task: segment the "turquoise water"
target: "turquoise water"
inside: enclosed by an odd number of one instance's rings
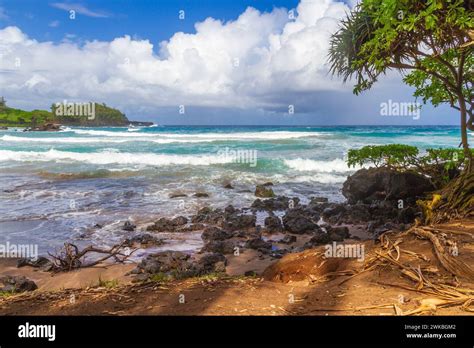
[[[37,243],[41,252],[57,247],[67,240],[88,244],[110,245],[124,236],[119,226],[128,218],[141,226],[162,216],[189,215],[204,205],[221,206],[232,204],[238,207],[247,206],[255,199],[252,193],[256,184],[271,181],[275,184],[274,191],[278,194],[300,197],[304,200],[311,196],[327,196],[332,201],[341,201],[340,187],[350,172],[343,159],[349,149],[371,144],[403,143],[417,146],[423,149],[434,147],[455,147],[459,145],[460,133],[457,127],[219,127],[188,127],[155,126],[140,128],[67,128],[60,132],[22,132],[19,128],[0,132],[0,242]],[[199,235],[190,234],[185,238],[175,240],[173,248],[187,250],[199,246]],[[186,193],[188,197],[170,200],[169,195],[178,192]],[[208,192],[210,198],[193,198],[195,192]],[[228,181],[234,186],[233,191],[222,187]],[[98,223],[105,227],[98,229],[93,226]]]

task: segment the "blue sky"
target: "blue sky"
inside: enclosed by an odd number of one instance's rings
[[[311,124],[321,125],[344,124],[457,124],[457,114],[446,106],[435,109],[430,106],[424,108],[419,119],[408,117],[381,117],[380,105],[390,100],[397,102],[413,102],[412,90],[402,84],[400,76],[391,73],[370,91],[357,98],[351,94],[351,85],[344,85],[328,74],[326,62],[328,42],[331,34],[350,7],[350,3],[333,0],[242,0],[228,1],[206,0],[106,0],[86,1],[0,0],[0,80],[0,93],[6,96],[11,106],[28,109],[49,107],[52,103],[66,99],[72,101],[96,100],[121,109],[132,119],[150,120],[164,124]],[[70,10],[76,11],[74,20],[70,19]],[[182,9],[186,18],[178,18]],[[186,113],[177,112],[184,105]]]
[[[147,38],[156,43],[169,38],[177,31],[194,32],[194,23],[202,21],[208,17],[218,18],[226,21],[236,19],[249,5],[263,11],[270,11],[276,7],[295,8],[298,4],[299,0],[239,0],[235,1],[225,0],[116,0],[73,1],[67,2],[59,0],[44,1],[40,0],[2,0],[0,4],[8,14],[8,19],[3,21],[4,25],[17,25],[30,36],[38,40],[47,40],[60,41],[68,34],[73,34],[84,40],[111,40],[117,37],[128,35],[141,38]],[[75,5],[80,4],[91,11],[91,15],[84,15],[78,14],[75,22],[69,20],[69,12],[54,5],[59,4],[70,4],[72,9]],[[177,15],[180,10],[184,10],[186,14],[186,20],[177,20]],[[99,17],[92,17],[94,12]]]

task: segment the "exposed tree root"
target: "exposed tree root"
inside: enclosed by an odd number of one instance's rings
[[[445,284],[435,283],[427,278],[420,267],[413,267],[400,262],[400,254],[405,253],[411,255],[418,254],[401,249],[398,245],[402,243],[402,238],[398,238],[394,243],[389,237],[390,233],[387,233],[381,236],[382,246],[381,250],[377,250],[373,256],[367,260],[363,271],[376,267],[385,266],[393,266],[400,271],[403,276],[416,284],[414,288],[412,288],[397,284],[384,284],[386,285],[398,287],[432,296],[421,300],[419,307],[409,311],[403,312],[395,303],[393,305],[396,315],[414,315],[429,312],[435,312],[437,308],[452,306],[461,306],[462,310],[473,312],[474,296],[474,289],[469,289],[447,285]],[[401,236],[411,233],[423,238],[430,240],[433,245],[436,255],[443,267],[453,274],[460,276],[470,277],[474,277],[474,271],[466,264],[447,253],[439,238],[432,231],[419,227],[415,227],[402,234]]]
[[[453,219],[470,217],[474,216],[474,172],[471,170],[467,170],[457,178],[453,180],[445,187],[440,191],[441,197],[440,203],[435,207],[433,207],[431,215],[426,223],[437,223]]]
[[[455,275],[467,277],[474,278],[474,272],[469,265],[458,259],[454,256],[449,254],[441,243],[438,237],[432,232],[428,230],[417,227],[413,227],[410,231],[420,237],[425,238],[430,240],[433,245],[435,253],[438,259],[445,269]]]

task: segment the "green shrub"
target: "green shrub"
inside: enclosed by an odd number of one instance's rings
[[[374,167],[387,166],[393,168],[405,168],[413,163],[417,158],[419,151],[417,147],[399,144],[392,144],[388,145],[375,146],[373,145],[365,146],[360,149],[349,149],[347,162],[349,167],[354,167],[357,165],[362,166],[367,164],[376,166]]]
[[[458,168],[464,163],[465,159],[465,155],[463,149],[458,149],[449,148],[445,149],[428,149],[426,155],[422,159],[425,163],[430,164],[435,164],[444,165],[447,170],[452,169]],[[474,148],[472,151],[474,154]]]
[[[378,167],[385,167],[400,171],[405,171],[410,170],[429,178],[435,187],[441,187],[459,174],[463,167],[466,159],[463,150],[450,148],[442,149],[428,149],[421,156],[417,147],[400,144],[392,144],[388,145],[375,145],[365,146],[359,149],[349,149],[347,163],[349,167],[361,166],[366,165]],[[474,150],[470,150],[472,151],[474,156]]]
[[[107,280],[103,280],[99,275],[99,278],[97,286],[99,287],[103,287],[109,289],[111,289],[116,287],[119,285],[119,281],[117,279]]]
[[[149,279],[150,281],[155,282],[162,283],[170,281],[173,279],[173,276],[160,272],[152,275]]]

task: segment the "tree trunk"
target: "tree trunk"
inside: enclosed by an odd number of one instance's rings
[[[459,98],[460,113],[461,137],[462,143],[465,155],[468,156],[470,152],[469,147],[467,133],[467,113],[466,104],[463,96],[460,93]]]
[[[473,167],[472,154],[469,147],[467,131],[467,109],[466,102],[462,93],[459,93],[459,103],[461,120],[460,125],[461,123],[461,139],[465,157],[466,159],[465,169],[464,171],[468,173],[472,173]]]
[[[467,132],[467,114],[466,103],[463,95],[459,93],[459,101],[461,121],[461,137],[465,158],[464,168],[460,176],[454,179],[439,192],[441,195],[441,203],[433,211],[433,217],[430,222],[439,222],[452,219],[470,217],[474,216],[474,174],[472,153],[469,146]]]

